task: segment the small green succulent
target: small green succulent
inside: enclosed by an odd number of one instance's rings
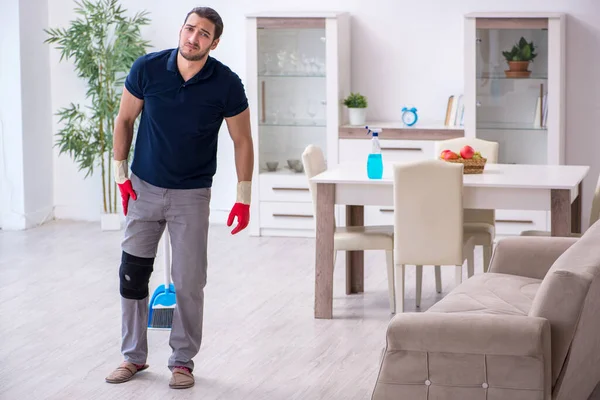
[[[533,61],[537,55],[535,52],[535,47],[533,41],[527,42],[524,37],[521,37],[518,43],[514,45],[510,51],[503,51],[502,53],[506,60],[507,61]]]
[[[351,92],[351,94],[343,100],[343,104],[349,108],[365,108],[369,105],[368,104],[367,98],[359,93],[355,93]]]

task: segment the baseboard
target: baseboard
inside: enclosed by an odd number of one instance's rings
[[[89,221],[90,222],[100,221],[100,219],[102,212],[101,210],[93,210],[89,207],[85,207],[69,206],[63,205],[61,206],[55,206],[54,214],[56,219],[59,220]]]
[[[27,223],[25,216],[15,213],[4,213],[2,216],[2,230],[9,231],[18,230],[22,230],[26,229]]]
[[[27,224],[27,228],[31,228],[45,223],[49,221],[54,219],[54,206],[46,206],[41,209],[34,212],[28,213],[26,216]]]
[[[13,230],[24,230],[33,228],[54,219],[54,207],[50,206],[46,206],[36,211],[24,214],[12,213],[7,213],[2,216],[2,222],[3,224],[2,229],[6,231]]]

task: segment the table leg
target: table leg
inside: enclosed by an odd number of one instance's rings
[[[580,183],[578,187],[578,195],[575,200],[571,205],[571,233],[581,233],[582,229],[582,183]]]
[[[570,190],[560,189],[551,189],[551,236],[564,236],[562,237],[570,236],[571,228],[571,211]]]
[[[346,294],[359,293],[364,292],[364,251],[348,251],[346,254]],[[364,206],[348,205],[346,207],[346,226],[364,226]]]
[[[335,184],[317,183],[316,229],[315,256],[315,307],[314,312],[315,318],[332,319],[333,292],[334,252],[334,233],[335,225],[334,210]]]

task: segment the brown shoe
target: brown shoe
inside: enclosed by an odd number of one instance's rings
[[[174,389],[183,389],[192,387],[195,383],[194,378],[191,372],[186,369],[182,368],[174,368],[172,372],[172,376],[169,383],[169,386]]]
[[[137,372],[147,369],[150,365],[146,364],[141,368],[139,369],[132,363],[124,361],[112,372],[105,378],[106,382],[111,383],[121,383],[129,381]]]

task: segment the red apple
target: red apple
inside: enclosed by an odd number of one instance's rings
[[[454,159],[458,159],[459,157],[457,153],[450,151],[446,151],[448,152],[444,153],[443,158],[446,160]]]
[[[465,159],[471,159],[473,156],[475,152],[473,148],[471,146],[467,145],[465,145],[461,150],[460,152],[461,156]]]

